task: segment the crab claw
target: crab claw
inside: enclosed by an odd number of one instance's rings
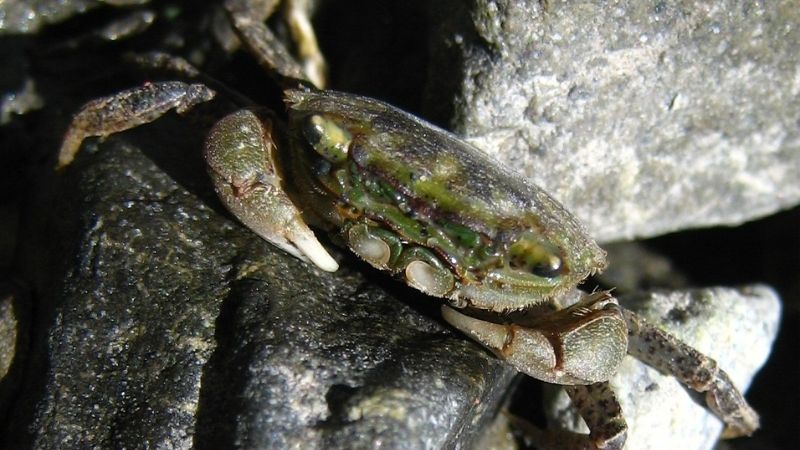
[[[554,312],[530,327],[513,324],[499,324],[478,319],[462,314],[447,306],[442,306],[442,313],[445,320],[507,361],[520,371],[542,381],[565,385],[583,385],[608,380],[616,371],[618,366],[627,352],[627,327],[616,300],[604,291],[586,297],[581,301],[570,307]]]
[[[251,111],[242,110],[225,117],[216,124],[209,134],[205,151],[209,172],[218,195],[228,209],[245,225],[266,240],[302,260],[312,263],[323,270],[332,272],[338,270],[338,264],[318,241],[303,219],[301,213],[282,189],[280,175],[274,162],[275,145],[271,137],[270,123],[264,123]]]

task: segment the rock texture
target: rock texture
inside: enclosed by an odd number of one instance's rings
[[[432,43],[436,66],[429,91],[429,109],[435,118],[449,121],[456,131],[493,156],[519,170],[553,194],[582,219],[599,241],[652,236],[680,229],[721,224],[734,225],[798,204],[800,195],[800,85],[797,80],[800,63],[800,10],[789,0],[753,4],[727,1],[713,3],[563,2],[477,0],[467,9],[464,2],[440,2],[439,35]]]
[[[57,175],[52,169],[54,152],[72,113],[83,101],[161,77],[120,65],[120,54],[158,50],[179,54],[258,103],[279,105],[279,91],[248,56],[224,54],[209,27],[223,19],[213,2],[170,2],[143,35],[126,42],[97,38],[96,30],[141,8],[115,9],[112,5],[140,0],[0,2],[0,84],[4,98],[0,229],[12,237],[0,243],[0,278],[12,273],[30,287],[31,295],[0,303],[0,322],[14,333],[15,346],[10,370],[0,383],[0,448],[467,448],[472,445],[514,446],[504,426],[481,442],[477,437],[497,412],[514,371],[439,321],[438,303],[384,277],[345,253],[337,254],[343,270],[324,275],[272,248],[234,221],[215,198],[199,155],[209,123],[196,114],[180,120],[173,115],[135,131],[87,144],[73,167]],[[334,87],[366,93],[420,112],[423,96],[432,121],[451,124],[501,161],[519,168],[574,210],[603,241],[719,223],[734,224],[799,202],[797,11],[791,1],[712,5],[623,2],[410,1],[406,2],[320,2],[320,37],[329,59]],[[744,386],[771,343],[778,312],[774,295],[764,287],[634,294],[629,302],[713,356]],[[632,362],[624,363],[635,377],[617,382],[631,426],[631,448],[676,427],[696,430],[691,448],[705,448],[718,437],[719,424],[668,379]],[[687,286],[702,264],[675,277],[672,257],[625,247],[612,256],[607,282],[628,291]],[[764,257],[747,237],[726,241],[738,263],[733,285],[800,267]],[[711,249],[690,243],[691,258],[731,267]],[[32,35],[7,34],[29,32],[74,15],[68,22]],[[785,363],[778,371],[782,380],[797,378]],[[769,241],[783,254],[792,250],[790,243]],[[29,8],[9,23],[9,8]],[[10,102],[35,91],[35,103]],[[566,411],[556,403],[552,414],[566,419]],[[776,401],[758,411],[780,412]],[[774,437],[774,421],[763,432]],[[787,425],[778,431],[797,437]],[[77,14],[104,2],[90,14]]]
[[[111,0],[104,2],[100,0],[77,0],[73,1],[53,0],[2,0],[0,4],[0,34],[7,33],[35,33],[47,25],[62,21],[70,17],[106,3],[110,4],[114,3],[122,5],[127,4],[139,4],[147,2],[147,0]]]
[[[13,401],[19,392],[18,387],[21,380],[23,367],[28,351],[31,300],[26,296],[22,287],[14,283],[2,282],[0,286],[0,419],[6,416],[12,407]]]
[[[204,179],[204,174],[169,165],[169,153],[199,144],[183,132],[173,136],[155,126],[140,134],[155,143],[147,151],[171,172],[168,176],[134,146],[116,137],[67,171],[51,210],[38,226],[58,225],[49,240],[34,242],[29,249],[42,255],[44,245],[52,250],[44,257],[64,262],[65,276],[42,289],[42,304],[52,307],[52,322],[40,324],[46,329],[42,366],[47,368],[45,379],[35,378],[22,388],[37,393],[36,383],[43,382],[41,398],[31,395],[24,399],[33,415],[33,436],[26,436],[24,426],[14,427],[4,448],[137,448],[144,444],[157,448],[439,448],[471,442],[496,410],[514,371],[421,311],[439,309],[428,299],[379,276],[389,288],[381,288],[366,277],[375,274],[365,267],[326,275],[275,249],[218,211],[219,204],[191,179]],[[173,177],[184,181],[194,193],[177,184]]]

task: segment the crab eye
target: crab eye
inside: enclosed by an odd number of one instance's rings
[[[563,262],[556,250],[534,238],[527,236],[523,236],[509,247],[509,266],[514,269],[529,272],[539,277],[546,278],[554,278],[561,274],[563,266]]]
[[[555,255],[549,255],[549,257],[534,266],[530,269],[533,274],[544,278],[553,278],[559,275],[561,271],[562,263],[561,258]]]
[[[314,114],[306,117],[302,126],[302,132],[307,141],[315,151],[327,160],[333,163],[341,162],[347,159],[348,148],[353,136],[344,128],[338,125],[335,121],[318,114]]]

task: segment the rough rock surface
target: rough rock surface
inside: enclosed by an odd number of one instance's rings
[[[30,299],[25,296],[21,287],[13,283],[0,282],[0,421],[10,410],[12,402],[18,390],[22,375],[22,366],[27,355],[27,351],[30,316]]]
[[[231,220],[213,195],[198,156],[204,130],[185,133],[188,121],[170,119],[111,139],[94,156],[85,151],[65,174],[55,175],[50,167],[58,138],[79,102],[143,82],[142,73],[117,71],[118,56],[127,50],[148,51],[158,38],[120,42],[90,42],[74,37],[98,28],[109,6],[65,24],[54,35],[0,36],[3,71],[3,93],[20,93],[30,77],[45,104],[43,109],[11,108],[3,134],[2,208],[19,243],[3,244],[2,270],[13,256],[14,273],[33,285],[32,317],[20,319],[23,339],[30,333],[30,353],[18,349],[11,372],[21,376],[0,387],[12,386],[14,403],[0,423],[0,448],[126,447],[187,448],[352,447],[467,447],[494,413],[513,371],[438,321],[438,306],[344,254],[341,274],[322,274],[276,251]],[[520,168],[548,168],[530,174],[589,221],[596,235],[604,240],[754,217],[797,201],[797,52],[797,13],[786,1],[740,6],[659,5],[650,10],[636,3],[492,2],[414,2],[393,2],[389,15],[383,2],[320,2],[334,17],[327,28],[351,37],[323,41],[337,89],[360,73],[374,85],[351,84],[352,88],[417,111],[426,69],[456,86],[430,85],[428,99],[453,106],[440,115],[484,141],[504,161]],[[187,56],[208,57],[210,74],[267,104],[271,83],[245,55],[232,62],[213,54],[210,33],[191,22],[208,23],[203,5],[192,3],[192,13],[154,22],[167,28],[167,49]],[[659,259],[635,252],[610,261],[625,267],[608,275],[624,289],[685,285]],[[413,45],[425,40],[421,29],[407,26],[429,6],[454,5],[439,29],[449,44],[428,60]],[[751,270],[765,265],[773,274],[796,266],[746,251],[737,240],[738,280],[760,279]],[[17,2],[65,7],[66,14],[78,13],[87,1]],[[685,426],[684,419],[667,415],[651,422],[656,433],[664,423]],[[752,324],[751,315],[729,315],[731,328]],[[716,438],[718,425],[696,439],[704,444]],[[781,414],[780,400],[758,410]],[[534,153],[514,153],[520,141]],[[28,355],[26,364],[14,371],[21,353]],[[462,7],[468,3],[476,7],[471,18]],[[710,349],[727,371],[730,363]],[[477,126],[486,123],[496,128],[488,133]],[[636,391],[623,400],[646,398]],[[795,439],[789,426],[778,431]],[[518,117],[530,122],[519,130]]]
[[[19,322],[18,313],[14,311],[13,296],[4,286],[0,286],[0,381],[8,374],[15,355],[17,351],[18,327]]]
[[[629,295],[621,298],[621,303],[652,321],[717,361],[739,388],[747,389],[754,375],[766,361],[777,333],[781,312],[780,300],[772,289],[761,285],[738,288],[714,288]],[[618,396],[629,427],[626,448],[641,450],[671,449],[710,450],[716,445],[723,424],[704,407],[701,398],[693,394],[674,379],[628,356],[610,383]],[[569,404],[569,400],[562,389],[545,408],[554,426],[586,433],[585,425]]]
[[[652,236],[675,230],[719,224],[735,225],[799,203],[800,195],[800,87],[799,80],[800,10],[792,0],[744,4],[733,1],[708,3],[568,2],[477,0],[469,10],[464,2],[440,2],[439,35],[432,43],[436,66],[429,90],[429,109],[436,120],[449,120],[456,131],[502,161],[516,168],[553,194],[586,223],[599,241]]]
[[[103,4],[103,2],[96,0],[77,0],[73,1],[55,0],[1,0],[0,5],[0,34],[7,33],[34,33],[46,25],[58,22]],[[142,0],[120,0],[118,4],[131,3],[142,3]],[[113,3],[112,0],[106,3]]]
[[[192,163],[172,167],[169,154],[199,143],[181,134],[171,137],[154,126],[141,134],[167,148],[148,147],[169,176],[128,142],[115,138],[65,172],[59,196],[37,226],[59,223],[47,240],[29,243],[38,256],[67,271],[63,279],[40,284],[42,304],[51,307],[52,321],[39,324],[46,332],[39,353],[47,377],[28,380],[27,408],[20,408],[4,448],[24,448],[32,443],[36,448],[138,448],[144,443],[153,448],[438,448],[471,442],[496,408],[515,372],[419,309],[438,311],[430,300],[380,276],[389,290],[367,279],[370,269],[323,273],[269,246],[225,215],[206,184],[191,181],[204,179],[204,172],[189,173]],[[33,436],[25,435],[26,410],[34,416]]]

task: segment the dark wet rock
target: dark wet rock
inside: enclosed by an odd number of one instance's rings
[[[144,442],[153,447],[242,448],[436,448],[469,443],[496,409],[514,372],[437,321],[435,303],[361,265],[332,274],[323,273],[269,246],[222,212],[202,171],[192,174],[193,158],[182,164],[171,159],[179,152],[158,145],[189,150],[200,143],[182,133],[165,133],[154,126],[137,134],[164,172],[127,140],[112,138],[95,153],[85,152],[63,175],[47,216],[36,223],[50,238],[27,243],[28,250],[39,252],[30,262],[55,267],[52,276],[35,276],[41,303],[49,309],[51,319],[39,324],[43,334],[35,356],[47,375],[27,380],[31,394],[22,401],[31,417],[20,416],[12,424],[8,449],[32,444],[39,448],[136,448]],[[33,436],[26,436],[25,419],[33,419]]]
[[[19,320],[18,315],[14,310],[13,302],[14,298],[12,293],[5,290],[4,286],[0,286],[0,381],[2,381],[8,373],[14,358],[16,352]]]
[[[72,16],[86,11],[103,3],[96,0],[14,0],[0,2],[0,33],[33,33],[38,31],[45,25],[62,21]]]
[[[5,125],[11,122],[11,118],[13,114],[21,115],[40,108],[44,105],[42,99],[38,94],[33,80],[29,79],[24,82],[22,89],[16,92],[6,92],[0,99],[0,126]]]
[[[32,306],[30,297],[22,286],[12,282],[0,282],[0,422],[13,413],[12,404],[18,394],[23,375],[23,367],[27,357]]]

